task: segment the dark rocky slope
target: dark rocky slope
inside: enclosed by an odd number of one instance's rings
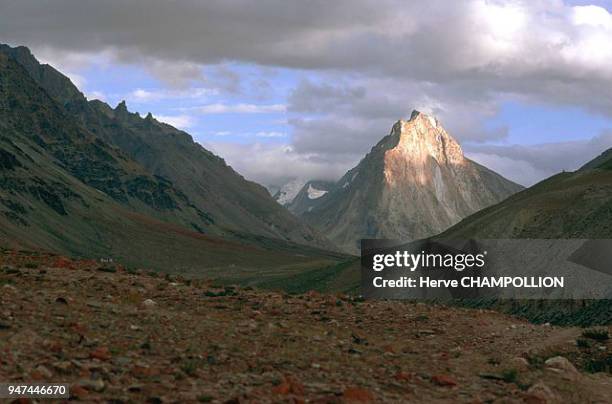
[[[84,257],[112,257],[134,266],[145,266],[170,272],[203,273],[210,270],[232,272],[246,271],[246,275],[255,270],[265,268],[272,272],[281,267],[291,270],[325,266],[338,260],[340,256],[293,243],[288,236],[284,238],[241,232],[223,227],[210,212],[199,206],[167,177],[151,172],[127,153],[98,136],[71,113],[69,103],[63,105],[58,97],[51,96],[20,63],[4,52],[0,52],[0,244],[43,249]],[[284,214],[296,221],[288,212]],[[274,275],[283,276],[280,270]]]
[[[316,246],[330,246],[319,235],[274,201],[264,187],[245,179],[226,164],[224,160],[200,146],[186,133],[154,119],[150,114],[143,118],[137,114],[129,112],[125,103],[121,103],[114,109],[99,100],[88,101],[69,79],[48,65],[40,65],[26,47],[13,48],[0,44],[0,51],[23,66],[29,74],[66,112],[97,137],[116,147],[152,174],[170,180],[174,187],[188,197],[192,204],[205,213],[210,223],[204,232],[241,238],[244,233]]]

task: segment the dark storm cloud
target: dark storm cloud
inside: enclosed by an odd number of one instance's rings
[[[610,48],[605,46],[605,38],[610,38],[610,27],[588,23],[588,19],[576,17],[576,10],[559,2],[487,1],[481,0],[458,1],[340,0],[333,1],[239,0],[177,1],[155,0],[23,0],[15,1],[3,0],[0,22],[0,37],[15,44],[22,43],[40,47],[47,46],[60,50],[87,52],[111,50],[119,59],[132,62],[148,58],[204,64],[213,64],[229,60],[306,69],[338,69],[398,76],[439,83],[469,83],[472,92],[484,91],[478,84],[506,91],[516,88],[518,79],[533,91],[527,80],[564,82],[611,79],[612,68],[605,63],[610,56]],[[599,40],[603,44],[599,50],[589,48]]]
[[[55,0],[51,1],[29,0],[10,1],[3,0],[0,29],[0,36],[14,43],[23,43],[35,46],[50,46],[57,49],[86,52],[112,48],[122,60],[133,61],[145,57],[173,60],[184,60],[204,64],[217,63],[228,59],[256,63],[297,67],[346,66],[352,61],[344,61],[341,53],[328,53],[329,48],[347,41],[347,35],[354,31],[356,35],[386,18],[391,9],[380,2],[345,0],[330,2],[321,0],[305,1],[260,0],[256,2],[245,0],[170,1],[164,0]]]

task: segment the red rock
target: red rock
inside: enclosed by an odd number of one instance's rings
[[[334,395],[328,395],[326,396],[322,396],[314,399],[310,401],[311,403],[316,404],[338,404],[342,403],[342,402],[341,398]]]
[[[532,386],[528,389],[523,398],[526,403],[531,404],[544,404],[561,402],[560,398],[546,385],[542,382],[538,382]]]
[[[273,388],[273,393],[278,394],[286,395],[291,394],[299,396],[304,396],[304,388],[301,382],[290,376],[286,376],[282,383],[277,386]]]
[[[413,373],[402,372],[398,372],[394,377],[397,381],[410,381],[413,379],[414,375]]]
[[[433,383],[439,386],[449,387],[453,387],[457,385],[458,384],[454,379],[449,376],[445,375],[433,375],[431,379]]]
[[[58,268],[64,268],[64,269],[68,268],[72,268],[72,262],[68,259],[64,257],[57,257],[53,265],[53,267]]]
[[[303,396],[304,394],[304,388],[302,383],[297,380],[293,379],[292,378],[290,382],[291,386],[291,391],[294,395]]]
[[[147,377],[156,376],[160,373],[158,369],[145,366],[135,365],[132,369],[132,374],[137,377]]]
[[[75,397],[79,399],[84,399],[90,393],[85,388],[77,384],[70,387],[70,393],[71,397]]]
[[[280,394],[285,395],[290,393],[291,387],[289,383],[285,381],[273,388],[272,391],[275,394]]]
[[[99,347],[90,353],[90,358],[105,361],[111,359],[111,357],[110,352],[109,352],[107,347]]]
[[[395,353],[395,347],[394,349],[393,345],[385,345],[383,348],[384,352],[389,353]]]
[[[57,353],[61,352],[63,348],[61,343],[57,341],[55,341],[50,343],[45,347],[50,351],[56,353]]]
[[[41,372],[35,369],[30,374],[30,378],[35,381],[40,381],[44,379],[44,377]]]
[[[351,403],[368,403],[374,401],[374,395],[369,391],[365,389],[358,387],[348,387],[343,393],[343,397],[345,401]]]

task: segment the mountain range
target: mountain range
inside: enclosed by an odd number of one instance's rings
[[[173,271],[197,271],[203,268],[223,268],[229,265],[249,267],[304,266],[306,262],[316,262],[317,267],[335,262],[342,256],[321,249],[330,245],[324,238],[274,201],[263,187],[244,179],[221,159],[194,142],[188,134],[156,120],[150,114],[143,118],[128,111],[124,102],[113,108],[100,101],[88,101],[69,79],[50,66],[39,64],[27,48],[2,45],[0,51],[0,237],[3,243],[21,247],[42,249],[83,257],[113,257],[129,264]]]
[[[265,189],[258,184],[246,180],[226,164],[224,160],[205,149],[193,140],[190,135],[158,121],[150,114],[143,118],[129,111],[124,101],[114,109],[99,100],[88,101],[69,79],[48,65],[41,65],[26,47],[11,48],[7,46],[0,46],[0,52],[5,53],[25,68],[31,78],[75,120],[85,129],[107,144],[117,148],[151,174],[168,180],[189,198],[190,202],[198,206],[206,217],[205,223],[195,223],[207,233],[228,235],[235,231],[282,239],[305,244],[317,244],[317,236],[306,226],[275,204]]]
[[[279,190],[274,199],[263,187],[242,177],[221,159],[195,142],[188,134],[156,120],[150,113],[144,117],[129,111],[124,101],[114,108],[98,100],[89,101],[67,78],[49,65],[40,64],[27,48],[0,45],[0,244],[11,247],[50,251],[77,257],[115,259],[127,265],[301,291],[309,289],[335,290],[351,288],[358,276],[353,259],[344,253],[357,254],[361,238],[386,238],[406,241],[431,237],[452,238],[610,238],[612,234],[612,148],[575,172],[562,172],[527,189],[466,158],[460,146],[435,118],[414,110],[409,120],[399,120],[359,163],[336,182],[297,180]]]

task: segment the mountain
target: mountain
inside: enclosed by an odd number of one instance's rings
[[[276,212],[260,233],[225,227],[231,214],[212,213],[207,209],[217,205],[201,203],[192,198],[193,190],[179,189],[175,182],[141,164],[128,153],[100,136],[101,128],[84,126],[85,117],[74,113],[76,107],[91,104],[72,104],[68,99],[79,95],[78,90],[62,92],[63,96],[53,96],[36,81],[35,77],[56,77],[51,67],[38,65],[42,71],[34,77],[6,51],[0,53],[0,245],[20,248],[39,249],[88,258],[113,258],[128,265],[198,275],[213,272],[215,277],[236,277],[249,281],[264,277],[261,270],[273,278],[312,268],[320,269],[338,262],[343,256],[316,248],[294,243],[291,239],[317,244],[316,235],[268,196],[260,197],[266,191],[236,174],[217,157],[201,149],[202,159],[208,158],[214,171],[207,176],[218,175],[229,183],[226,193],[244,183],[245,188],[236,194],[236,203],[246,204],[235,215],[248,211],[253,226],[272,212]],[[184,141],[175,147],[193,147],[186,135],[149,117],[147,125],[167,131],[167,143]],[[114,118],[104,130],[107,136],[113,128],[127,136],[129,127]],[[298,229],[283,236],[281,224],[286,227],[293,225]],[[129,114],[121,107],[111,111],[117,115]],[[176,161],[178,165],[190,162],[188,156]],[[138,120],[131,114],[121,119]],[[279,229],[266,231],[276,223]],[[212,189],[209,199],[217,200]],[[289,224],[283,224],[284,217],[290,218]],[[250,197],[253,203],[247,206]]]
[[[315,180],[307,182],[291,201],[285,205],[291,212],[299,216],[313,209],[318,204],[318,200],[329,192],[334,187],[334,182]]]
[[[471,238],[510,239],[612,239],[612,147],[577,171],[559,173],[499,203],[470,216],[436,237],[440,239],[467,239]],[[612,320],[612,300],[604,300],[540,301],[523,301],[467,302],[472,307],[495,308],[509,313],[525,317],[535,322],[585,326],[610,324]]]
[[[65,205],[76,204],[86,207],[95,204],[94,199],[86,196],[94,191],[136,211],[190,228],[205,227],[210,221],[209,214],[193,205],[185,195],[164,178],[150,174],[142,167],[132,161],[121,151],[106,144],[71,119],[62,108],[27,75],[22,67],[11,59],[0,53],[0,98],[1,152],[2,160],[3,204],[13,206],[12,212],[27,212],[27,208],[19,202],[9,202],[7,198],[14,198],[20,193],[28,194],[28,202],[40,201],[61,216],[67,216],[68,211]],[[14,218],[18,222],[24,222],[23,218]]]
[[[553,176],[498,203],[473,214],[433,238],[440,240],[483,239],[612,239],[612,147],[575,172],[564,172]],[[491,300],[463,300],[456,304],[470,307],[495,309],[523,317],[535,322],[579,326],[608,325],[612,322],[612,300],[605,300]],[[332,279],[321,277],[322,281],[310,282],[317,288],[328,291],[345,290],[358,291],[360,282],[360,263],[358,259],[351,263],[344,263],[336,269]],[[572,252],[551,248],[538,254],[554,254],[551,260],[566,256]],[[516,255],[527,253],[519,246]]]
[[[296,178],[281,186],[279,190],[272,196],[277,202],[283,206],[286,206],[291,203],[304,186],[308,181],[308,180],[301,178]]]
[[[154,177],[169,181],[177,191],[187,197],[194,209],[198,209],[203,220],[194,221],[195,228],[203,233],[242,238],[244,234],[249,234],[315,246],[325,246],[329,244],[315,232],[274,201],[264,187],[246,180],[226,164],[224,160],[205,149],[194,141],[190,135],[158,121],[150,114],[143,118],[138,114],[129,112],[124,101],[114,108],[98,100],[88,101],[69,79],[50,66],[40,64],[26,47],[12,48],[6,45],[0,45],[0,52],[22,65],[33,80],[60,105],[63,111],[99,140],[120,151]]]
[[[519,191],[523,188],[465,157],[460,146],[433,117],[414,110],[409,121],[400,120],[393,127],[389,135],[383,138],[357,166],[350,170],[323,196],[317,199],[317,203],[301,215],[304,219],[325,234],[342,249],[349,252],[357,252],[361,238],[381,238],[411,240],[429,237],[446,229],[472,213],[498,202]]]
[[[544,238],[560,239],[569,238],[612,238],[612,148],[574,172],[563,172],[549,178],[515,195],[500,203],[483,210],[467,218],[441,234],[439,238]]]
[[[612,170],[612,148],[610,148],[602,153],[602,154],[586,164],[580,169],[582,170],[599,169],[603,169]]]

